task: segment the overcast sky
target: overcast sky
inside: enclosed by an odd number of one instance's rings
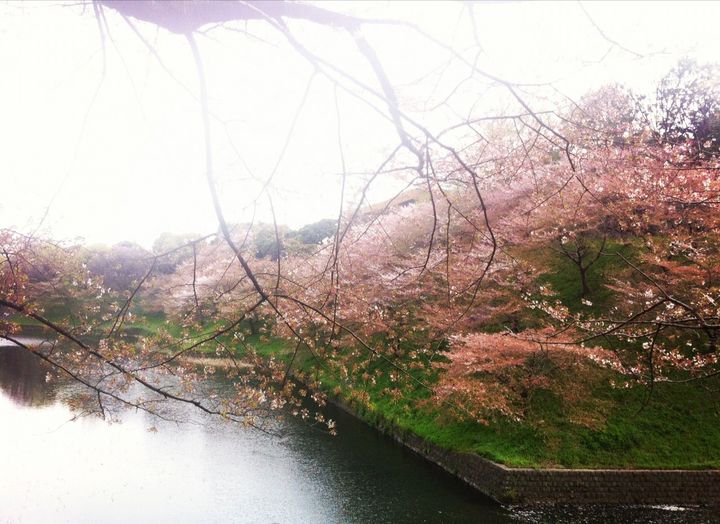
[[[42,224],[42,231],[64,239],[80,237],[91,243],[133,240],[147,246],[163,231],[206,233],[217,229],[203,172],[203,147],[194,63],[185,39],[139,22],[136,26],[162,59],[162,66],[146,45],[113,10],[106,10],[111,39],[103,45],[93,13],[74,4],[9,3],[0,7],[0,116],[0,226],[32,231]],[[215,153],[222,200],[230,221],[249,220],[257,193],[278,164],[269,189],[279,221],[294,227],[338,214],[342,149],[347,171],[355,173],[371,171],[398,142],[391,126],[371,109],[318,75],[265,22],[235,26],[250,33],[217,29],[197,38],[207,66]],[[367,16],[406,19],[419,25],[435,38],[472,58],[478,43],[482,46],[479,65],[489,72],[516,82],[549,82],[572,97],[613,80],[646,91],[684,54],[705,62],[715,60],[720,46],[720,3],[587,2],[583,5],[596,27],[578,3],[475,3],[476,42],[467,8],[462,3],[342,2],[322,5]],[[468,71],[455,61],[446,68],[447,51],[415,33],[387,25],[364,30],[397,88],[403,108],[437,130],[474,104],[478,112],[502,103],[495,92],[466,84],[447,105],[430,112],[426,110],[445,97]],[[307,23],[293,23],[290,27],[301,41],[334,63],[374,86],[374,78],[347,34]],[[383,178],[370,195],[375,200],[385,199],[400,182]],[[256,218],[270,220],[267,195],[259,199]],[[365,175],[355,175],[350,181],[346,202],[356,197],[353,192]],[[282,159],[277,163],[294,120],[294,130]]]

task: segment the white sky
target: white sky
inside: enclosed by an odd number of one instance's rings
[[[0,7],[0,226],[33,231],[48,210],[41,229],[60,238],[82,237],[89,243],[134,240],[148,247],[162,231],[205,233],[217,229],[204,176],[203,142],[198,103],[187,91],[196,92],[197,80],[191,55],[184,38],[138,22],[137,27],[154,46],[175,78],[162,69],[149,50],[113,10],[106,10],[112,41],[106,44],[104,76],[102,44],[91,8],[38,2],[6,4]],[[595,29],[577,3],[477,3],[474,8],[482,54],[479,65],[493,74],[518,82],[550,82],[572,97],[612,80],[646,90],[684,54],[705,61],[716,60],[720,45],[720,3],[587,2],[584,6],[607,37],[642,55],[643,59],[610,45]],[[214,124],[214,150],[223,203],[230,221],[249,220],[251,202],[259,186],[247,177],[267,178],[273,169],[313,70],[264,22],[250,22],[246,28],[266,43],[241,33],[218,30],[198,39],[206,63]],[[294,226],[337,215],[341,167],[333,86],[323,77],[315,76],[289,146],[270,187],[279,221]],[[418,36],[392,26],[367,27],[365,31],[397,88],[403,107],[428,125],[438,129],[452,120],[450,107],[424,114],[425,101],[442,99],[468,71],[455,62],[443,73],[412,83],[445,63],[448,53]],[[461,52],[474,43],[468,14],[461,3],[341,2],[322,5],[373,17],[408,19]],[[343,148],[348,171],[371,171],[398,142],[391,125],[342,90],[338,95]],[[299,22],[290,25],[299,40],[374,87],[374,78],[346,33]],[[480,99],[480,108],[499,104],[496,93],[468,84],[451,101],[451,108],[464,114]],[[383,179],[372,194],[373,199],[385,199],[398,182]],[[257,211],[259,219],[270,220],[266,197]],[[352,179],[347,201],[359,181]]]

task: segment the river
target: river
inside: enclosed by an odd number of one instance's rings
[[[711,513],[694,508],[612,508],[509,508],[500,506],[429,463],[337,409],[328,407],[328,415],[337,421],[339,433],[335,438],[291,417],[279,423],[280,437],[222,422],[207,421],[203,424],[178,424],[159,421],[144,413],[125,412],[120,423],[109,424],[97,418],[85,417],[72,421],[74,414],[61,400],[70,384],[46,383],[44,363],[22,349],[0,345],[0,523],[125,523],[129,522],[308,523],[520,523],[601,522],[684,523],[717,522]]]

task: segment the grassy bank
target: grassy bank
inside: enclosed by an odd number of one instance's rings
[[[390,425],[396,430],[411,432],[437,445],[454,451],[471,452],[506,465],[522,467],[625,468],[676,469],[720,468],[720,405],[717,399],[720,377],[683,384],[656,383],[651,395],[644,387],[614,387],[612,383],[623,383],[622,379],[606,369],[593,368],[583,375],[572,376],[583,396],[582,407],[549,390],[539,389],[533,392],[520,420],[499,417],[489,419],[486,424],[456,417],[451,409],[428,402],[430,391],[421,387],[405,388],[401,395],[392,395],[388,363],[379,362],[372,364],[384,372],[375,383],[350,381],[325,367],[318,366],[310,353],[302,349],[295,360],[295,368],[314,375],[321,383],[325,392],[335,396],[370,424],[379,427]],[[539,277],[556,291],[558,298],[573,311],[607,308],[613,299],[612,293],[602,285],[619,267],[619,257],[602,256],[588,273],[591,306],[580,301],[580,283],[573,263],[556,255],[549,272]],[[165,333],[175,338],[188,335],[185,329],[169,322],[161,313],[151,314],[135,306],[123,329],[126,334],[153,336]],[[288,360],[292,351],[282,340],[252,335],[239,344],[227,335],[220,339],[226,346],[235,348],[239,356],[250,347],[262,356]],[[193,356],[200,359],[215,357],[215,345],[209,344],[193,350]],[[633,246],[608,244],[608,248],[622,253],[629,258],[634,256]],[[62,318],[62,310],[48,309],[47,316],[51,319]],[[24,320],[27,329],[38,329],[37,321]],[[524,256],[551,257],[553,253],[539,252]],[[220,324],[208,324],[202,331],[210,332]],[[109,329],[110,322],[101,325]]]
[[[486,424],[456,418],[446,409],[427,402],[429,392],[422,388],[407,390],[398,398],[387,394],[389,384],[387,374],[374,385],[354,386],[325,369],[316,367],[310,353],[300,350],[295,367],[314,374],[322,383],[325,392],[348,405],[369,424],[378,427],[390,424],[396,430],[409,431],[437,445],[456,451],[470,452],[510,466],[525,467],[647,468],[674,469],[720,468],[720,410],[715,394],[720,385],[719,379],[683,384],[657,383],[650,398],[644,388],[612,388],[609,382],[612,377],[606,370],[597,370],[607,375],[591,392],[587,402],[598,415],[598,421],[589,425],[572,421],[565,400],[549,391],[539,390],[531,397],[523,419],[519,422],[500,417],[492,419]],[[292,350],[281,340],[256,336],[247,337],[245,342],[262,356],[288,360]],[[135,317],[128,327],[129,331],[149,335],[167,330],[177,335],[181,330],[176,326],[168,325],[161,316]],[[214,357],[214,349],[199,347],[195,354]],[[246,350],[242,346],[236,345],[239,356]]]
[[[683,384],[656,383],[651,393],[643,386],[618,387],[613,384],[623,384],[623,379],[610,371],[594,367],[583,374],[571,377],[587,396],[579,407],[549,390],[536,390],[530,398],[521,421],[496,416],[486,424],[454,417],[448,408],[440,408],[426,401],[430,393],[422,388],[406,389],[400,397],[389,395],[388,367],[375,385],[353,386],[326,369],[315,367],[310,354],[304,352],[296,362],[305,371],[314,373],[328,393],[336,396],[373,426],[388,424],[402,431],[409,431],[433,443],[451,450],[476,453],[484,457],[510,466],[527,467],[689,469],[720,468],[720,406],[716,394],[720,386],[720,377]],[[581,285],[572,262],[557,255],[552,261],[551,271],[539,277],[555,290],[559,299],[574,311],[606,308],[613,300],[613,294],[602,285],[623,264],[619,257],[601,256],[588,273],[591,306],[580,301]],[[608,252],[619,252],[630,259],[636,256],[636,249],[630,244],[608,243]],[[263,353],[286,359],[290,352],[279,343],[262,348]],[[551,257],[553,253],[535,253],[534,256]]]
[[[485,424],[451,417],[447,410],[435,407],[423,401],[429,396],[426,390],[418,389],[395,398],[385,393],[386,384],[378,383],[375,387],[352,388],[323,370],[314,369],[313,373],[321,380],[325,391],[347,404],[365,421],[376,427],[391,424],[395,430],[409,431],[435,444],[455,451],[472,452],[497,462],[516,467],[541,467],[687,469],[720,468],[720,416],[717,402],[709,401],[709,391],[720,387],[719,380],[679,385],[658,384],[650,398],[644,388],[612,388],[607,381],[595,390],[587,401],[602,411],[601,421],[590,426],[570,420],[563,400],[549,391],[540,390],[533,396],[522,422],[499,417]],[[310,355],[304,355],[300,365],[309,372],[312,368]],[[274,353],[281,358],[290,354],[286,349]],[[367,396],[364,401],[358,400],[365,392]]]

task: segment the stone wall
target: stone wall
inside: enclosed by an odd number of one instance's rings
[[[395,435],[396,439],[414,451],[462,479],[480,491],[503,503],[631,504],[657,505],[662,504],[720,506],[720,470],[643,470],[543,469],[509,468],[482,458],[476,455],[449,451],[429,443],[414,435]]]

